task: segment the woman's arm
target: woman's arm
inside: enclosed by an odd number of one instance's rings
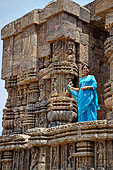
[[[75,88],[69,85],[69,87],[70,89],[75,91],[79,91],[79,88]]]
[[[91,86],[84,86],[86,87],[82,87],[81,90],[93,90],[93,87]]]

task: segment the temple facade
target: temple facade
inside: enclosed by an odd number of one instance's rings
[[[8,98],[3,113],[3,131],[0,137],[0,170],[113,170],[113,0],[96,0],[89,4],[83,7],[76,3],[70,0],[53,0],[43,9],[37,9],[10,23],[1,30],[1,38],[3,41],[2,78],[5,82],[5,87],[8,93]],[[82,75],[80,63],[88,63],[90,70],[90,74],[94,75],[98,84],[98,90],[99,104],[101,109],[98,113],[98,121],[77,122],[77,103],[66,88],[68,84],[78,88],[79,80]]]

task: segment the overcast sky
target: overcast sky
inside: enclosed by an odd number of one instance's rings
[[[51,0],[0,0],[0,30],[6,25],[10,22],[15,20],[16,19],[21,17],[27,13],[33,10],[34,9],[41,9],[45,7],[50,1]],[[3,111],[2,111],[5,106],[6,101],[7,97],[7,93],[5,89],[4,88],[4,81],[0,79],[0,134],[2,130],[2,115]],[[87,4],[93,1],[94,0],[72,0],[74,1],[82,6]],[[0,69],[1,71],[2,59],[2,42],[0,39]],[[1,32],[0,35],[1,37]]]

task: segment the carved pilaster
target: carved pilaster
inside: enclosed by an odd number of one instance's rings
[[[12,169],[15,170],[20,169],[24,169],[29,170],[30,166],[30,154],[29,150],[21,149],[19,150],[14,150],[13,155],[13,160]]]
[[[109,111],[109,113],[107,115],[107,119],[113,119],[113,34],[112,32],[113,26],[109,23],[107,27],[107,30],[109,25],[109,27],[110,35],[105,42],[105,54],[108,59],[108,60],[110,67],[110,79],[108,83],[106,83],[104,87],[105,88],[104,92],[105,92],[104,98],[105,96],[105,104]],[[113,20],[113,14],[112,16],[112,22]]]
[[[13,156],[13,151],[4,151],[3,153],[2,151],[1,164],[1,168],[2,166],[1,170],[8,170],[6,169],[11,170],[12,170]]]
[[[13,109],[15,110],[14,121],[14,132],[17,133],[22,133],[22,123],[19,110],[17,109]]]
[[[45,100],[45,81],[46,80],[42,79],[40,80],[39,81],[39,86],[40,94],[39,101],[41,101]]]
[[[15,76],[10,76],[10,78],[8,79],[6,79],[5,83],[5,87],[7,90],[8,94],[8,98],[6,103],[6,107],[3,112],[4,112],[3,119],[3,134],[9,134],[13,133],[14,123],[14,114],[13,107],[17,106],[16,105],[17,89],[17,77]]]
[[[113,169],[113,151],[112,153],[113,149],[113,141],[106,141],[106,169],[109,170]]]
[[[78,75],[78,68],[76,64],[77,59],[76,51],[77,51],[75,42],[64,38],[64,39],[57,40],[52,43],[51,46],[52,59],[50,75],[51,75],[51,95],[48,101],[48,120],[50,124],[50,126],[53,126],[59,124],[64,124],[66,123],[75,121],[77,117],[77,105],[75,101],[70,97],[67,97],[67,85],[74,80]],[[74,86],[78,85],[77,84],[77,82],[74,82]],[[77,77],[76,80],[77,81]]]
[[[106,161],[105,147],[105,141],[100,141],[96,143],[95,148],[95,166],[97,170],[101,170],[99,169],[104,168],[106,167],[106,163],[105,159]]]
[[[35,105],[35,117],[36,115],[35,120],[35,127],[47,127],[48,124],[47,119],[47,109],[48,103],[45,101],[41,102],[37,102]]]
[[[113,119],[112,108],[112,95],[111,86],[111,82],[109,79],[109,83],[108,81],[104,86],[104,101],[106,108],[107,106],[108,111],[106,117],[109,121],[110,120]]]
[[[49,155],[47,154],[51,153],[47,151],[50,151],[48,150],[49,148],[44,146],[40,147],[37,147],[35,146],[31,148],[31,161],[30,170],[34,170],[41,169],[46,170],[46,168],[50,167],[48,165],[50,164],[48,164],[50,160],[49,159]],[[48,156],[48,158],[46,157]]]
[[[59,166],[59,146],[53,146],[55,147],[51,147],[51,153],[49,154],[51,154],[50,158],[51,162],[51,166],[50,169],[53,170],[58,170]]]
[[[35,105],[36,105],[35,103],[39,101],[39,91],[37,82],[32,82],[32,83],[24,87],[26,102],[25,110],[24,114],[23,125],[22,124],[24,131],[25,131],[30,128],[31,128],[35,127],[35,120],[36,116],[35,112],[36,110]],[[23,114],[23,112],[20,113]]]
[[[77,169],[82,168],[80,169],[86,170],[84,169],[90,170],[90,168],[94,167],[94,144],[91,142],[79,142],[78,144],[77,142],[76,149],[76,153],[73,153],[72,156],[75,157],[77,162],[76,163],[76,167]]]
[[[38,164],[40,151],[40,148],[36,147],[33,147],[31,151],[31,155],[32,155],[31,161],[30,170],[34,170],[38,169]]]
[[[3,128],[3,135],[7,135],[13,133],[14,123],[14,114],[12,108],[6,108],[8,109],[4,109],[3,112],[4,112],[3,116],[3,120],[2,124]]]
[[[75,169],[75,157],[73,157],[73,153],[75,153],[75,143],[69,143],[71,144],[67,144],[67,166],[69,170],[71,170]]]

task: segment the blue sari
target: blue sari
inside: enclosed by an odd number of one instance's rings
[[[97,120],[97,110],[100,110],[100,108],[98,104],[98,98],[96,89],[97,87],[97,83],[94,76],[90,75],[86,76],[80,79],[79,86],[79,92],[77,91],[71,90],[68,85],[67,87],[70,91],[75,99],[78,103],[78,122],[88,121],[92,121]],[[94,89],[93,90],[89,89],[85,90],[81,90],[82,87],[86,87],[84,86],[90,86]]]

